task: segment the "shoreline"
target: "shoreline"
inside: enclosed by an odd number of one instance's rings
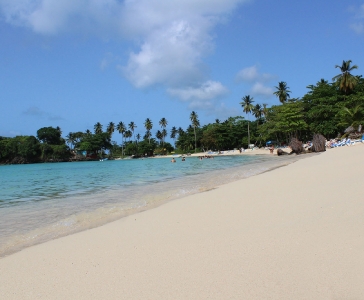
[[[278,167],[285,166],[299,160],[309,157],[305,155],[298,156],[294,155],[289,157],[270,157],[266,161],[265,156],[261,156],[262,161],[256,161],[248,162],[242,165],[231,166],[227,168],[212,170],[193,175],[188,175],[183,179],[177,178],[171,179],[165,182],[154,183],[152,188],[145,189],[142,186],[136,199],[134,196],[130,202],[134,203],[132,207],[124,206],[125,201],[116,200],[125,192],[130,195],[134,191],[121,189],[118,193],[116,190],[105,191],[93,194],[87,201],[93,201],[97,198],[109,198],[111,192],[116,201],[111,205],[103,205],[92,210],[75,212],[53,222],[26,231],[22,230],[17,235],[7,238],[0,237],[0,258],[8,256],[30,247],[73,234],[98,227],[125,217],[145,211],[186,196],[200,193],[240,179],[251,177]],[[72,200],[77,202],[85,200],[81,198]],[[6,226],[6,222],[3,219],[0,225]],[[22,219],[21,215],[17,215],[16,219]],[[179,188],[171,189],[171,185]],[[11,225],[14,221],[9,219]],[[73,224],[67,226],[62,224]],[[42,210],[47,209],[44,206]]]
[[[364,207],[360,185],[364,170],[359,162],[362,158],[363,144],[353,147],[337,148],[318,155],[314,155],[279,168],[166,203],[162,206],[132,215],[102,226],[37,245],[0,259],[0,294],[6,299],[62,299],[66,298],[89,299],[119,299],[121,294],[126,299],[334,299],[362,298],[364,294],[362,283],[364,276],[364,239],[362,232],[364,225]]]

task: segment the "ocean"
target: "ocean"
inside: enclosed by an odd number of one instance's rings
[[[83,162],[33,164],[25,165],[10,165],[0,166],[0,257],[19,251],[27,247],[60,237],[84,230],[96,227],[131,214],[145,210],[184,196],[212,189],[223,184],[258,174],[289,163],[297,159],[296,155],[280,157],[265,155],[226,155],[208,159],[200,160],[196,157],[188,157],[183,163],[179,157],[176,163],[171,163],[169,158],[126,159],[122,160]]]

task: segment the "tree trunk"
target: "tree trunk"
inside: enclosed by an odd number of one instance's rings
[[[248,120],[248,147],[249,149],[250,141],[250,134],[249,123],[250,123]]]
[[[195,154],[197,150],[196,147],[197,149],[197,142],[196,133],[196,129],[194,126],[195,143]]]

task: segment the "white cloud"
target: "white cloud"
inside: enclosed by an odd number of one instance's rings
[[[271,81],[277,79],[277,76],[267,73],[259,73],[258,66],[254,65],[253,66],[245,68],[239,71],[236,76],[236,81],[240,82],[244,82],[252,86],[251,87],[249,93],[255,96],[272,97],[274,91],[272,87],[267,86],[266,84]]]
[[[212,81],[208,81],[197,87],[189,87],[177,89],[168,89],[168,93],[172,96],[176,97],[183,101],[189,101],[192,103],[196,102],[203,103],[207,103],[220,97],[227,94],[228,90],[219,82]]]
[[[239,82],[252,82],[256,81],[265,82],[270,81],[276,78],[276,76],[271,74],[265,73],[259,73],[257,65],[253,65],[253,66],[245,68],[239,71],[236,76],[236,80]]]
[[[364,32],[364,24],[362,20],[364,20],[364,4],[359,7],[360,8],[352,6],[349,10],[353,13],[354,17],[352,18],[356,21],[350,24],[350,28],[358,34],[363,34]]]
[[[272,96],[274,91],[272,87],[268,87],[263,84],[263,83],[258,82],[254,84],[251,90],[251,92],[253,95],[257,95],[261,96],[270,97]]]
[[[192,27],[188,22],[182,21],[179,22],[175,21],[171,26],[151,33],[144,42],[139,52],[130,54],[129,61],[126,67],[122,68],[125,75],[136,87],[143,88],[158,84],[162,84],[166,86],[185,86],[204,79],[203,67],[201,65],[201,57],[212,49],[212,43],[210,38],[202,27]]]
[[[252,0],[187,0],[181,1],[159,0],[0,0],[0,13],[8,23],[29,28],[36,33],[55,36],[64,33],[87,35],[94,35],[104,40],[111,38],[131,40],[136,48],[131,48],[126,64],[118,67],[126,78],[137,88],[146,88],[158,85],[163,86],[180,99],[182,94],[195,93],[199,90],[200,96],[194,96],[195,102],[206,94],[221,96],[222,87],[218,93],[217,85],[208,80],[208,67],[204,63],[204,58],[214,50],[214,43],[212,31],[216,25],[227,17],[237,6]],[[101,71],[111,64],[118,63],[110,56],[106,56],[100,63]],[[197,82],[209,82],[204,85],[205,90],[189,88]],[[215,88],[215,92],[207,91],[207,85],[210,89]]]
[[[354,23],[350,25],[350,28],[356,32],[358,34],[363,34],[364,32],[364,24],[360,22],[358,23]]]
[[[258,70],[256,66],[255,65],[250,67],[245,68],[238,72],[237,76],[236,74],[236,79],[239,81],[253,81],[258,79],[259,77]]]

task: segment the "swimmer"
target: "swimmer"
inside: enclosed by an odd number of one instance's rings
[[[173,163],[175,163],[176,161],[173,157],[171,161]]]

